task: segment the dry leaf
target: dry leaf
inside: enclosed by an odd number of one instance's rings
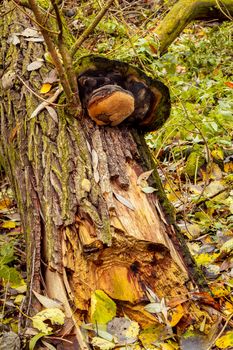
[[[56,70],[54,69],[52,69],[49,73],[47,77],[44,78],[43,83],[43,84],[47,84],[46,83],[52,84],[58,81],[57,74]]]
[[[38,37],[34,38],[35,37],[29,38],[25,38],[26,41],[31,42],[43,42],[44,40],[45,39],[41,36],[42,37]]]
[[[57,308],[62,310],[63,309],[63,305],[60,301],[54,300],[40,294],[33,290],[33,292],[35,296],[39,301],[45,308]]]
[[[224,84],[229,87],[232,88],[233,88],[233,82],[225,82]]]
[[[140,175],[137,180],[137,185],[140,186],[142,181],[146,181],[152,173],[154,170],[153,168],[152,170],[151,170],[144,172],[141,174]]]
[[[38,37],[39,35],[38,31],[35,29],[31,28],[27,28],[22,32],[19,34],[25,37]]]
[[[146,187],[141,188],[141,191],[147,194],[153,193],[154,192],[158,190],[153,187],[149,186],[148,186]]]
[[[20,43],[20,40],[17,34],[13,33],[11,34],[13,35],[10,35],[7,41],[7,43],[11,44],[11,43],[16,46],[17,45]]]
[[[135,209],[129,200],[128,200],[122,196],[114,192],[113,192],[117,200],[121,203],[127,207],[132,210],[136,210]]]
[[[46,109],[51,117],[55,123],[58,123],[58,118],[56,110],[50,106],[45,106]]]
[[[3,75],[1,80],[3,89],[6,90],[12,88],[14,85],[16,77],[16,73],[14,71],[10,70],[8,71]]]
[[[32,71],[37,70],[42,67],[43,63],[43,62],[38,60],[36,61],[35,61],[31,63],[27,66],[27,71]]]

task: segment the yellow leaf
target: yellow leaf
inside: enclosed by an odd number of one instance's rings
[[[9,209],[12,204],[12,202],[9,198],[5,198],[1,200],[0,201],[0,210]]]
[[[183,305],[178,305],[178,306],[171,310],[170,310],[168,318],[169,320],[170,326],[173,327],[177,325],[177,324],[183,316],[184,314],[184,310],[182,306]]]
[[[43,310],[35,315],[32,319],[33,323],[33,327],[38,329],[41,332],[48,334],[54,329],[48,325],[45,321],[49,320],[53,326],[53,324],[57,324],[61,325],[64,324],[65,316],[63,312],[60,309],[56,308],[48,308],[44,310]]]
[[[220,168],[216,163],[212,163],[211,167],[210,168],[210,178],[216,180],[218,180],[222,178],[222,172]]]
[[[139,330],[139,324],[137,322],[133,321],[130,324],[129,328],[126,330],[125,335],[128,338],[136,338],[138,336]]]
[[[227,301],[225,302],[224,313],[230,315],[228,314],[233,314],[233,307],[232,303],[231,303]]]
[[[116,305],[114,301],[106,294],[101,290],[96,290],[91,296],[91,319],[92,323],[106,324],[108,322],[113,319],[116,315]]]
[[[51,89],[52,85],[48,83],[44,83],[41,88],[40,91],[41,94],[45,94],[48,93]]]
[[[161,343],[159,344],[162,350],[174,350],[175,348],[171,345],[167,343]]]
[[[6,221],[2,223],[1,227],[4,228],[8,228],[9,229],[17,227],[16,226],[16,222],[10,221]]]
[[[226,162],[228,163],[224,163],[224,171],[227,173],[233,173],[233,162]]]
[[[20,305],[25,296],[22,294],[18,294],[14,300],[14,304]]]
[[[233,331],[230,331],[228,332],[223,336],[216,340],[218,341],[215,342],[216,346],[217,346],[221,349],[225,349],[231,346],[233,346]]]
[[[209,254],[211,253],[202,253],[195,257],[195,259],[198,265],[205,265],[203,266],[207,265],[215,260],[219,255],[219,253]]]
[[[214,297],[219,297],[228,296],[230,293],[230,287],[225,287],[224,285],[220,284],[214,284],[212,285],[211,286],[211,291]]]
[[[211,154],[213,157],[214,158],[218,160],[223,160],[224,158],[224,153],[222,149],[220,148],[218,149],[216,149],[211,152]]]

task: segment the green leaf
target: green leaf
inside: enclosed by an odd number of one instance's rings
[[[47,325],[45,321],[49,320],[53,326],[53,324],[57,324],[61,325],[64,324],[65,316],[65,315],[60,309],[56,308],[48,308],[46,309],[41,311],[35,315],[32,319],[33,323],[33,327],[46,334],[50,334],[53,330],[53,328]]]
[[[101,290],[96,290],[91,296],[91,319],[92,323],[95,323],[106,324],[116,316],[116,305],[114,301],[106,294]]]
[[[46,335],[45,333],[39,333],[32,337],[29,343],[29,350],[33,350],[38,340]]]
[[[0,278],[4,279],[5,282],[9,282],[14,284],[15,285],[21,285],[22,278],[20,274],[14,267],[10,267],[6,265],[2,265],[1,267],[0,265]]]
[[[106,340],[99,337],[94,337],[92,340],[92,345],[97,347],[102,350],[109,350],[114,348],[116,344],[112,342]]]

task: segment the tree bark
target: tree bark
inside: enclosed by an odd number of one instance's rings
[[[188,24],[194,20],[208,20],[212,19],[221,20],[231,20],[233,16],[233,1],[231,0],[215,1],[217,0],[179,0],[171,9],[155,30],[154,33],[159,42],[158,47],[153,45],[153,50],[162,54],[167,50],[169,46],[179,35]]]
[[[119,127],[98,127],[86,116],[75,118],[67,112],[63,97],[59,101],[60,107],[56,108],[59,117],[51,116],[45,109],[33,118],[32,114],[41,102],[31,91],[38,91],[51,66],[45,62],[39,70],[27,71],[28,63],[44,56],[44,44],[27,41],[25,37],[20,37],[20,43],[14,45],[7,40],[31,25],[22,12],[11,11],[4,18],[0,26],[0,35],[3,39],[1,53],[2,63],[1,82],[0,157],[15,192],[27,243],[28,283],[28,305],[25,312],[32,315],[41,308],[31,291],[44,292],[50,297],[58,299],[63,303],[67,318],[72,318],[75,325],[78,342],[81,349],[89,348],[83,339],[76,321],[90,321],[90,299],[93,291],[100,289],[117,302],[118,315],[127,315],[144,327],[158,322],[156,317],[146,312],[143,307],[148,301],[147,289],[152,290],[160,299],[166,296],[166,300],[189,294],[186,284],[191,275],[197,283],[202,284],[201,276],[194,266],[189,254],[182,247],[177,235],[173,212],[166,199],[156,169],[147,182],[157,191],[150,194],[144,193],[138,184],[138,177],[155,166],[141,134],[136,130],[127,128],[123,125]],[[187,315],[182,319],[190,324],[203,315],[197,316],[192,308],[192,302],[188,301],[185,305]],[[8,10],[6,1],[4,11]]]

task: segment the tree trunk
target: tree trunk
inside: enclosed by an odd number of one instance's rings
[[[124,126],[116,127],[98,127],[86,116],[80,116],[79,120],[68,113],[61,97],[59,101],[61,107],[56,107],[58,117],[44,109],[36,116],[32,117],[33,112],[41,102],[31,91],[39,92],[42,81],[52,67],[45,62],[39,70],[27,71],[28,64],[44,56],[44,44],[27,41],[25,37],[20,37],[20,43],[13,45],[8,39],[30,26],[28,20],[21,12],[11,11],[5,16],[0,28],[2,43],[1,55],[2,79],[1,97],[0,142],[1,147],[0,156],[15,193],[25,232],[27,245],[28,283],[28,305],[25,312],[32,315],[41,308],[32,292],[44,290],[49,297],[59,299],[64,305],[67,318],[73,318],[73,322],[90,321],[90,304],[91,294],[96,290],[102,290],[117,303],[118,314],[128,316],[144,327],[156,323],[157,319],[142,308],[148,301],[148,290],[152,290],[159,299],[165,297],[169,300],[181,296],[186,296],[189,292],[186,286],[190,274],[199,283],[204,282],[197,279],[198,274],[187,251],[181,251],[181,243],[178,239],[173,213],[166,199],[156,169],[147,182],[157,190],[149,194],[144,193],[138,184],[138,177],[155,166],[143,138],[136,130],[128,129]],[[190,314],[182,319],[190,323],[199,317],[191,310],[192,302],[188,302],[185,307]],[[80,348],[87,348],[77,325],[76,332]]]

